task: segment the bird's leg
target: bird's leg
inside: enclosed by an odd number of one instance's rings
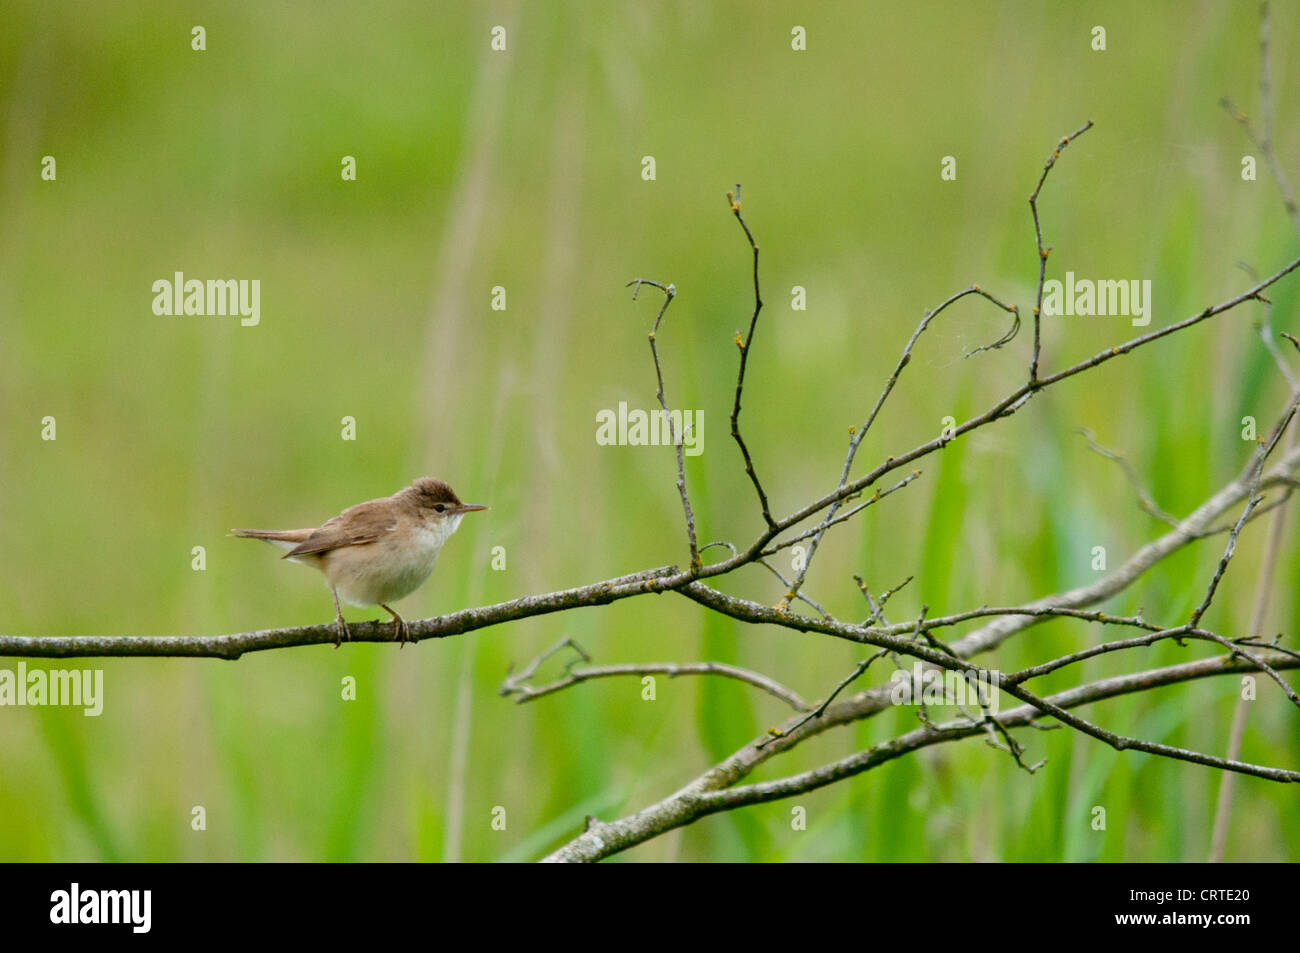
[[[333,586],[331,586],[336,612],[336,625],[338,629],[338,635],[336,636],[335,649],[339,648],[343,639],[351,641],[350,632],[341,612],[337,591]]]
[[[381,603],[379,606],[389,613],[392,618],[401,646],[410,640],[409,633],[409,626],[399,614],[387,605]]]

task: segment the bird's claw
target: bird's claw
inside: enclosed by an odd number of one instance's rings
[[[397,613],[386,605],[379,606],[389,613],[394,626],[395,634],[395,641],[399,641],[399,647],[403,647],[408,641],[412,641],[410,635],[409,624]]]

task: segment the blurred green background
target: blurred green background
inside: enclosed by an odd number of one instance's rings
[[[974,281],[1030,312],[1037,269],[1027,197],[1055,140],[1092,118],[1098,125],[1063,155],[1041,200],[1052,277],[1151,278],[1156,328],[1248,288],[1240,262],[1270,274],[1300,250],[1269,177],[1243,183],[1239,160],[1252,149],[1217,101],[1256,106],[1257,26],[1253,4],[818,3],[470,4],[48,3],[7,2],[0,66],[0,630],[10,634],[210,634],[329,621],[329,591],[267,546],[223,536],[230,526],[306,526],[431,473],[492,510],[466,520],[428,585],[398,607],[410,619],[686,560],[671,450],[595,444],[597,410],[654,405],[654,379],[645,337],[658,302],[623,288],[635,276],[674,282],[680,293],[659,336],[670,406],[704,410],[705,450],[687,468],[702,537],[748,543],[762,525],[727,426],[739,330],[752,307],[748,250],[723,196],[737,181],[762,250],[765,298],[744,405],[749,442],[780,516],[833,487],[851,426],[859,424],[923,311]],[[577,833],[589,812],[608,820],[661,798],[786,715],[776,700],[721,680],[659,679],[657,702],[643,702],[637,679],[603,680],[519,707],[496,695],[504,671],[568,635],[601,662],[725,660],[757,668],[818,699],[862,657],[843,642],[736,624],[670,594],[535,619],[404,650],[374,644],[253,653],[239,661],[106,660],[103,716],[67,709],[0,708],[0,858],[12,860],[531,860]],[[1022,601],[1093,580],[1091,547],[1105,545],[1112,568],[1165,527],[1140,511],[1118,467],[1087,451],[1076,426],[1127,455],[1166,510],[1186,514],[1247,460],[1241,417],[1272,425],[1286,388],[1254,330],[1259,307],[1242,308],[1062,385],[924,463],[920,481],[827,538],[806,590],[840,618],[864,615],[853,572],[879,591],[917,575],[892,605],[895,618]],[[708,818],[622,855],[637,860],[1204,860],[1220,775],[1060,732],[1022,734],[1044,770],[1032,778],[976,739],[939,746],[800,798]],[[967,361],[961,354],[1002,334],[1004,315],[972,298],[948,311],[922,341],[889,407],[861,450],[861,469],[981,410],[1022,381],[1032,335]],[[1103,703],[1084,711],[1111,730],[1223,754],[1239,683],[1221,678]],[[1296,860],[1300,818],[1291,787],[1238,777],[1229,859]],[[1185,549],[1105,607],[1172,623],[1199,602],[1223,539]],[[178,270],[193,278],[260,278],[262,321],[153,315],[151,283]],[[1297,712],[1262,679],[1242,757],[1288,768],[1300,764]],[[824,736],[762,767],[755,780],[803,770],[916,726],[909,709]],[[1264,536],[1262,521],[1248,529],[1207,624],[1234,635],[1248,626]],[[1121,317],[1047,321],[1044,364],[1050,371],[1138,333]],[[1037,626],[985,661],[1010,669],[1085,645],[1103,633],[1081,622]],[[1035,684],[1037,691],[1209,654],[1170,644],[1090,661]],[[1296,113],[1300,12],[1282,4],[1272,17],[1277,115]],[[1288,533],[1265,631],[1293,631],[1300,563]],[[781,590],[757,567],[720,586],[772,603]],[[1271,291],[1276,325],[1299,332],[1295,278]],[[1280,120],[1277,149],[1294,179],[1300,128]],[[508,51],[491,52],[489,29],[506,26]],[[41,156],[56,156],[58,181],[40,180]],[[957,157],[957,181],[939,180],[944,155]],[[808,830],[790,830],[794,804],[808,809]],[[207,808],[207,831],[190,830],[192,806]],[[341,180],[342,156],[357,157],[357,181]],[[39,439],[43,416],[57,418],[57,441]],[[807,28],[807,51],[791,51],[793,25]],[[207,547],[207,571],[191,569],[191,547]],[[1091,830],[1092,806],[1107,808],[1108,830]],[[206,27],[207,51],[190,49],[193,25]],[[807,288],[807,311],[791,310],[792,287]],[[1107,51],[1089,48],[1096,24],[1107,28]],[[490,569],[493,546],[506,547],[506,571]],[[344,415],[356,418],[357,440],[339,438]],[[347,675],[358,679],[357,701],[339,698]],[[507,311],[490,309],[496,285],[507,288]]]

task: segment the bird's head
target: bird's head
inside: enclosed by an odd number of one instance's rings
[[[406,492],[411,494],[422,519],[435,525],[446,526],[448,532],[454,531],[458,526],[465,513],[488,509],[486,505],[463,503],[448,484],[443,481],[427,477],[423,477],[416,480]]]

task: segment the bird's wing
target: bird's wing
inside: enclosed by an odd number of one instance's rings
[[[364,503],[349,508],[339,515],[327,521],[298,545],[286,553],[283,558],[320,554],[341,548],[375,542],[394,527],[396,520],[375,513],[371,503]]]

